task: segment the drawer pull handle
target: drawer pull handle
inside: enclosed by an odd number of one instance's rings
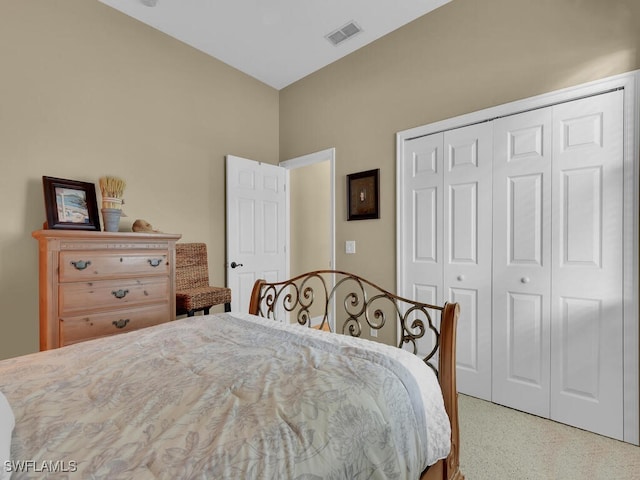
[[[121,319],[117,321],[113,321],[112,323],[116,328],[121,329],[125,327],[128,324],[129,320],[130,319]]]
[[[156,267],[160,265],[162,261],[162,259],[150,259],[148,260],[149,264],[153,267]]]
[[[86,269],[90,264],[91,266],[91,261],[86,261],[81,260],[77,261],[71,261],[70,263],[78,270],[82,270]]]
[[[117,298],[120,299],[125,297],[129,292],[129,291],[127,288],[126,290],[120,289],[121,290],[113,291],[112,290],[112,294]]]

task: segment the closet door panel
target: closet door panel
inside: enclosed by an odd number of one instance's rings
[[[492,397],[495,402],[545,417],[549,414],[550,321],[551,235],[551,148],[552,110],[548,108],[502,118],[494,122],[494,187],[493,288],[493,364]]]
[[[507,323],[509,331],[509,356],[508,360],[509,376],[511,380],[535,387],[540,387],[543,383],[545,375],[545,369],[548,364],[541,353],[545,342],[544,333],[544,325],[542,311],[543,299],[542,295],[515,293],[509,293]]]
[[[457,349],[456,355],[457,367],[466,371],[480,372],[482,368],[481,363],[482,359],[479,351],[477,339],[482,336],[478,331],[479,328],[477,311],[478,307],[477,290],[473,289],[451,288],[447,294],[451,302],[456,302],[460,304],[460,310],[466,312],[466,319],[464,328],[458,328],[457,335],[457,345],[461,344],[465,345],[465,349]]]
[[[443,280],[443,183],[443,134],[439,133],[406,141],[404,152],[402,199],[403,205],[402,237],[403,241],[403,279],[404,291],[401,295],[431,304],[442,304],[444,299]],[[423,356],[430,352],[436,339],[428,335],[418,341],[418,352]],[[438,317],[434,314],[434,320],[439,321]]]
[[[622,91],[617,91],[554,106],[554,137],[553,194],[556,204],[553,222],[554,247],[552,283],[552,327],[551,418],[556,420],[619,439],[623,439],[623,318],[622,314],[623,276],[622,240],[623,236],[623,152]]]
[[[478,261],[478,227],[477,223],[478,197],[478,181],[456,185],[450,185],[448,190],[450,211],[449,220],[450,236],[449,234],[450,243],[448,246],[450,264],[462,264],[477,265]]]
[[[484,123],[444,132],[444,290],[448,301],[461,302],[461,313],[458,325],[457,383],[459,392],[491,400],[491,252],[492,218],[491,212],[493,139],[491,123]]]

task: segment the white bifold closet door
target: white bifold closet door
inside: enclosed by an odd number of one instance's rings
[[[491,171],[492,143],[491,124],[487,123],[457,129],[409,140],[404,151],[405,172],[402,196],[403,210],[403,251],[409,254],[404,264],[404,294],[428,303],[440,304],[445,301],[460,302],[461,310],[457,332],[457,382],[459,392],[491,400]],[[424,339],[418,345],[419,352],[427,354],[431,347],[430,339]]]
[[[622,228],[623,153],[622,92],[617,91],[495,120],[494,188],[493,341],[493,401],[619,439],[623,438],[623,322],[622,301],[623,287]]]
[[[458,301],[462,306],[457,333],[457,373],[458,391],[621,440],[625,438],[625,407],[633,422],[635,405],[625,404],[625,395],[634,399],[635,365],[627,361],[635,353],[624,350],[625,341],[635,348],[624,335],[625,321],[624,289],[629,272],[624,256],[635,227],[627,215],[632,207],[624,204],[625,132],[624,105],[626,90],[610,91],[504,116],[468,126],[403,140],[399,200],[400,267],[402,294],[428,302]],[[434,340],[419,343],[419,351],[426,353]],[[625,392],[625,380],[632,387]]]
[[[404,162],[406,169],[402,201],[405,206],[403,210],[403,223],[406,233],[403,237],[404,242],[403,249],[408,259],[404,264],[405,287],[404,296],[430,304],[439,305],[444,301],[443,288],[443,217],[442,213],[443,197],[443,136],[441,133],[408,140],[404,155]],[[424,356],[432,349],[432,339],[421,339],[418,344],[418,352]]]
[[[552,179],[552,282],[551,315],[552,319],[551,390],[550,417],[556,420],[619,439],[623,437],[623,152],[623,91],[617,91],[555,106],[553,110],[554,129]]]
[[[491,334],[492,202],[492,167],[493,143],[491,122],[487,122],[444,132],[444,229],[444,289],[445,301],[459,302],[461,311],[457,331],[457,382],[459,391],[487,400],[491,400]]]
[[[402,222],[405,233],[402,238],[402,249],[405,259],[403,273],[404,278],[402,295],[429,304],[440,305],[444,302],[443,285],[443,217],[442,213],[443,197],[443,135],[440,133],[409,140],[403,155],[404,175],[404,187],[401,191],[402,214],[403,218]],[[417,341],[417,353],[422,357],[428,355],[436,345],[435,338],[428,333]],[[431,311],[432,319],[439,328],[440,317],[438,311]],[[437,358],[434,358],[432,364],[437,365]],[[406,345],[408,349],[413,345]]]
[[[551,107],[501,118],[494,121],[494,161],[493,198],[494,220],[493,251],[493,383],[492,398],[495,402],[545,417],[549,416],[550,361],[551,241],[551,210],[552,116]]]

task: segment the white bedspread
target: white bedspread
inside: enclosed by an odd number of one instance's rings
[[[0,362],[0,389],[6,396],[17,419],[12,442],[12,478],[177,479],[354,479],[361,478],[416,479],[425,467],[448,455],[450,440],[449,424],[435,375],[420,359],[399,349],[357,339],[283,324],[246,315],[219,314],[185,319],[142,330]]]

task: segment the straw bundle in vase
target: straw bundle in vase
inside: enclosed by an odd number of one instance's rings
[[[109,176],[100,177],[99,181],[102,197],[102,208],[122,209],[123,198],[123,193],[127,183],[121,178]]]

